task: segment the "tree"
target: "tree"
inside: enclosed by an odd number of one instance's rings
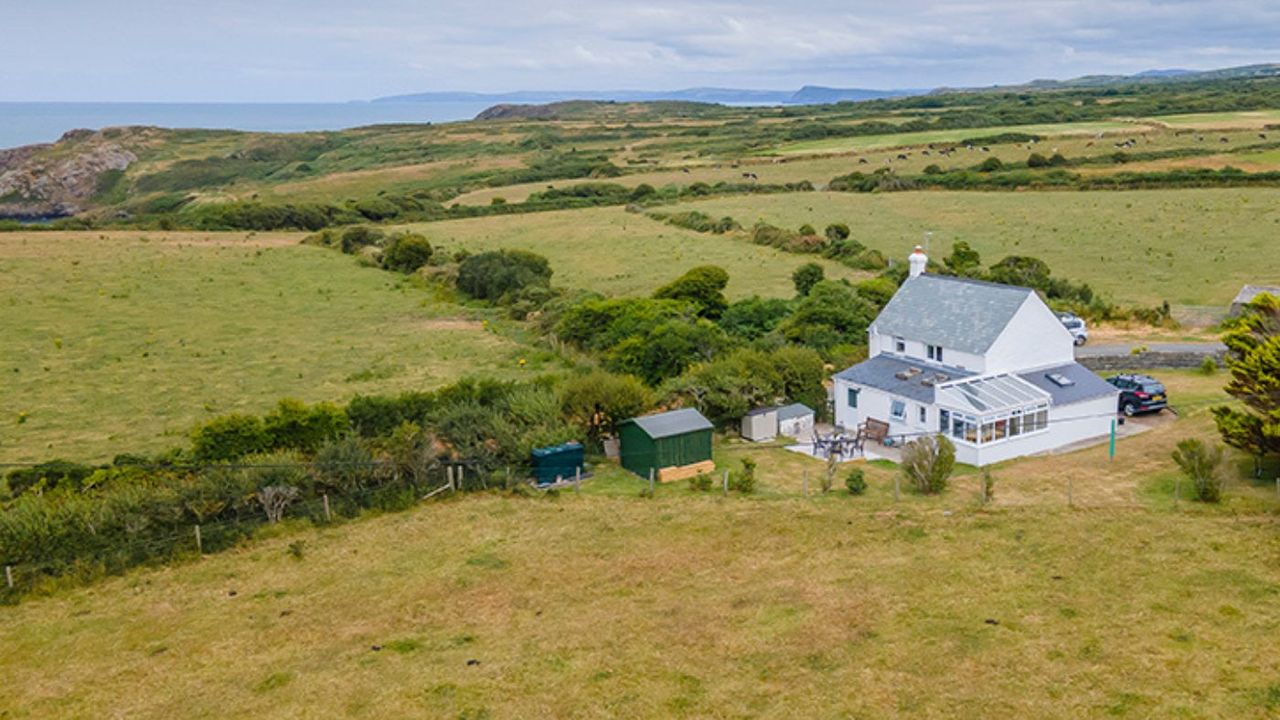
[[[383,254],[383,264],[386,268],[405,273],[411,273],[426,265],[430,260],[433,250],[429,241],[422,235],[407,233],[394,236],[388,244]]]
[[[851,233],[850,228],[845,223],[834,223],[829,225],[824,229],[824,234],[827,239],[832,242],[838,242],[848,239]]]
[[[565,381],[560,390],[561,409],[565,417],[584,431],[589,441],[597,446],[604,437],[616,435],[617,422],[642,414],[652,408],[656,401],[653,391],[635,376],[614,374],[604,371],[596,371],[587,374],[572,377]]]
[[[1039,153],[1031,153],[1028,158],[1027,165],[1030,168],[1041,168],[1049,166],[1050,162],[1045,156]]]
[[[801,265],[793,272],[792,277],[793,283],[798,296],[806,296],[814,285],[821,281],[826,277],[822,266],[812,262]]]
[[[904,445],[902,452],[901,469],[906,478],[922,494],[936,494],[944,490],[955,465],[955,447],[945,435],[931,435],[921,437]]]
[[[1224,388],[1243,405],[1215,407],[1212,412],[1224,442],[1254,456],[1254,477],[1261,477],[1263,462],[1266,456],[1280,454],[1280,298],[1264,293],[1245,306],[1240,316],[1222,339],[1228,350],[1224,362],[1232,377]]]
[[[667,379],[678,376],[694,363],[710,360],[728,344],[726,336],[717,326],[705,320],[672,320],[654,328],[645,335],[629,337],[616,345],[607,355],[607,364],[616,371],[637,375],[654,387]]]
[[[1004,165],[997,157],[990,157],[983,161],[977,168],[979,172],[993,172],[1003,169]]]
[[[959,275],[965,275],[981,267],[981,255],[965,241],[959,240],[953,244],[951,254],[945,257],[943,262],[951,271]]]
[[[810,224],[806,223],[799,227],[798,234],[802,236],[816,236],[817,232],[815,228]]]
[[[718,321],[719,326],[729,335],[747,340],[756,340],[772,332],[791,311],[791,305],[789,301],[776,298],[763,298],[753,296],[730,304]]]
[[[1223,457],[1222,447],[1215,445],[1207,445],[1199,438],[1188,438],[1177,443],[1177,449],[1173,451],[1172,458],[1186,476],[1192,481],[1197,499],[1203,502],[1214,503],[1218,502],[1221,496],[1222,478],[1221,469]]]
[[[460,263],[457,280],[457,287],[472,298],[496,301],[532,285],[549,285],[552,270],[546,258],[528,251],[508,249],[481,253],[467,257]]]
[[[274,410],[263,418],[263,427],[269,438],[271,447],[279,449],[290,449],[313,453],[322,443],[339,437],[351,429],[345,410],[330,403],[319,403],[310,407],[298,400],[286,398],[280,400]]]
[[[874,313],[873,308],[850,287],[842,283],[825,280],[814,285],[809,294],[801,300],[793,314],[781,324],[780,329],[786,339],[792,342],[820,349],[826,349],[841,343],[865,343],[865,333]]]
[[[1027,287],[1044,290],[1050,285],[1050,270],[1047,264],[1040,259],[1028,256],[1007,256],[991,267],[988,273],[988,279],[993,282]]]
[[[723,292],[729,280],[729,274],[720,267],[709,265],[692,268],[680,277],[655,291],[652,298],[661,299],[683,300],[693,304],[698,315],[710,319],[719,318],[726,308],[728,304]]]

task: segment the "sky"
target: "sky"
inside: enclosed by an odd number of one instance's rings
[[[884,89],[977,86],[1098,73],[1131,73],[1154,68],[1208,69],[1280,60],[1280,3],[1275,0],[960,0],[936,3],[913,0],[772,1],[528,0],[524,2],[427,0],[0,0],[0,101],[298,102],[359,100],[394,94],[446,90],[471,91],[669,89],[704,86],[787,90],[807,84]]]

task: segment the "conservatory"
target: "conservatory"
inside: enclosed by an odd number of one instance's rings
[[[971,378],[938,385],[935,400],[938,409],[939,431],[952,439],[958,447],[969,446],[977,448],[1016,441],[1048,431],[1051,396],[1045,391],[1016,375],[1003,374],[994,376]],[[958,452],[977,460],[978,453]]]

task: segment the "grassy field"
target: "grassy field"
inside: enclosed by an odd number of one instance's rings
[[[956,142],[963,139],[988,136],[1004,133],[1023,133],[1047,136],[1104,133],[1117,131],[1131,132],[1142,127],[1141,123],[1118,121],[1098,121],[1092,122],[1018,125],[978,128],[955,129],[826,139],[800,142],[784,145],[776,150],[780,154],[837,153],[865,149],[893,147],[906,147],[934,143]]]
[[[1280,110],[1258,110],[1252,111],[1166,115],[1148,119],[1149,121],[1180,128],[1216,129],[1262,128],[1270,124],[1280,123]]]
[[[1243,283],[1280,283],[1280,253],[1275,252],[1275,238],[1280,229],[1280,191],[1273,189],[1199,189],[1119,192],[1048,192],[984,193],[924,192],[874,194],[820,193],[709,200],[680,206],[717,216],[730,215],[747,227],[758,219],[792,228],[808,222],[819,228],[830,222],[848,222],[856,239],[894,258],[905,258],[911,246],[922,241],[925,231],[933,231],[933,254],[940,259],[957,239],[969,242],[991,264],[1010,254],[1034,255],[1048,262],[1055,275],[1089,283],[1115,300],[1130,303],[1226,306]]]
[[[157,450],[184,443],[182,436],[199,420],[232,411],[264,411],[285,395],[309,401],[338,401],[358,393],[379,393],[441,385],[470,373],[510,378],[520,372],[517,359],[528,356],[527,373],[546,368],[543,355],[484,328],[474,312],[440,300],[384,271],[357,267],[353,259],[331,251],[297,245],[298,235],[83,233],[0,234],[0,295],[6,304],[0,323],[0,461],[28,461],[62,457],[87,460],[108,459],[117,452]]]
[[[795,295],[790,273],[810,258],[785,253],[765,247],[757,247],[729,237],[692,232],[627,212],[621,207],[602,208],[480,218],[407,226],[428,235],[432,243],[450,249],[465,248],[473,251],[517,247],[547,256],[554,271],[553,284],[570,288],[584,288],[615,295],[647,294],[694,266],[711,263],[725,268],[731,274],[727,294],[733,298],[753,295],[788,297]],[[836,263],[822,261],[831,277],[858,277],[858,273]]]
[[[756,498],[691,493],[684,483],[662,486],[652,501],[636,497],[642,481],[615,469],[558,498],[469,497],[333,528],[287,528],[238,550],[169,568],[138,573],[0,609],[0,669],[9,681],[0,708],[6,717],[312,717],[319,705],[342,716],[520,717],[1273,717],[1280,708],[1280,651],[1265,639],[1280,631],[1280,519],[1272,489],[1236,483],[1220,509],[1173,502],[1167,447],[1185,432],[1204,430],[1204,403],[1220,398],[1220,379],[1173,372],[1165,380],[1184,402],[1184,418],[1122,441],[1116,462],[1100,447],[1060,457],[1024,459],[998,467],[995,503],[983,509],[976,501],[976,474],[963,475],[942,497],[892,499],[892,471],[872,463],[867,496],[800,496],[800,475],[823,465],[779,449],[755,450],[764,487]],[[1077,506],[1067,509],[1063,491],[1068,474],[1075,482]],[[723,448],[731,466],[740,451]]]

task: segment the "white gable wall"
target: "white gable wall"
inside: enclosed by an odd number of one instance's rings
[[[1057,317],[1037,295],[1032,292],[987,352],[984,372],[993,374],[1003,372],[1020,372],[1035,368],[1066,364],[1074,362],[1074,348],[1072,336]]]
[[[835,408],[836,424],[852,434],[863,421],[874,419],[889,423],[891,435],[916,435],[936,431],[938,420],[938,411],[934,406],[894,395],[879,389],[858,385],[838,378],[834,380],[835,392]],[[901,400],[905,403],[905,414],[902,419],[894,418],[891,413],[894,399]],[[858,389],[858,406],[855,410],[848,405],[848,391],[851,387]],[[921,407],[925,410],[924,421],[920,416]]]
[[[905,352],[899,353],[896,349],[896,337],[871,331],[869,341],[869,357],[874,357],[882,353],[902,355],[915,360],[930,362],[927,352],[927,346],[925,342],[904,337]],[[983,356],[964,352],[943,346],[943,364],[957,367],[980,374],[986,372],[986,360]]]

